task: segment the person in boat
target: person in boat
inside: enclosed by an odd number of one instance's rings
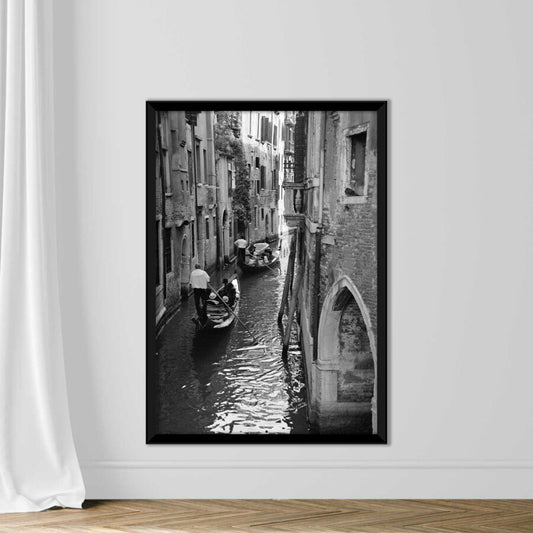
[[[208,288],[208,284],[210,280],[209,274],[203,270],[199,264],[195,264],[195,268],[190,275],[190,284],[193,290],[196,310],[199,318],[203,323],[207,318],[207,310],[206,312],[207,301],[210,291]]]
[[[237,259],[239,263],[244,263],[245,261],[245,257],[246,249],[249,243],[245,240],[243,235],[241,234],[237,240],[235,241],[235,245],[237,248]]]
[[[260,261],[264,263],[270,263],[272,259],[272,249],[266,243],[263,242],[254,244],[254,249],[253,256],[258,263]]]
[[[266,248],[263,253],[263,258],[265,262],[269,263],[272,261],[273,255],[272,248],[271,250],[270,246]]]
[[[223,278],[223,286],[218,292],[220,296],[228,306],[232,307],[234,305],[236,297],[236,290],[233,283],[229,283],[227,278]],[[227,301],[223,299],[227,298]]]

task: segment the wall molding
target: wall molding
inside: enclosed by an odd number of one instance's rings
[[[381,470],[407,469],[418,470],[528,470],[533,469],[533,461],[526,460],[514,461],[490,460],[477,461],[463,460],[434,460],[430,461],[420,460],[383,460],[353,461],[335,460],[331,461],[319,460],[265,460],[261,461],[253,460],[155,460],[132,461],[116,460],[80,460],[81,469],[107,469],[111,470],[120,469],[198,469],[202,470],[219,469],[242,469],[259,470],[284,469],[288,470],[301,469],[316,470],[345,469],[356,470],[361,469],[370,470],[374,469]]]

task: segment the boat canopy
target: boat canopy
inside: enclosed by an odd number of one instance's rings
[[[269,248],[269,244],[267,243],[257,243],[253,246],[255,247],[254,250],[256,253],[261,252],[262,252],[268,248]]]

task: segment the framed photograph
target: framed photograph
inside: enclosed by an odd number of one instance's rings
[[[387,102],[379,101],[296,102],[292,101],[149,101],[146,105],[146,374],[146,443],[387,443]]]

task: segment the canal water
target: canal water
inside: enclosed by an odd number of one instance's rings
[[[294,334],[287,358],[282,357],[281,337],[277,322],[277,315],[283,291],[284,273],[280,267],[274,270],[247,276],[240,276],[240,303],[239,318],[265,348],[242,350],[256,344],[247,330],[238,321],[227,331],[214,334],[197,333],[192,318],[195,312],[193,297],[183,302],[180,309],[167,323],[157,339],[157,353],[159,372],[159,434],[197,434],[216,433],[239,434],[303,434],[311,431],[307,421],[306,395],[302,355]]]

